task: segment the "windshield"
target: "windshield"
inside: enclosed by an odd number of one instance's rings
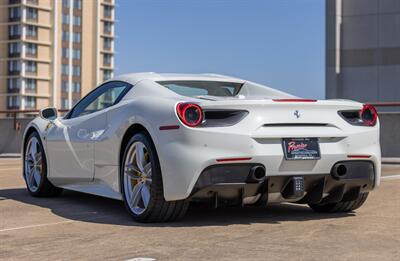
[[[210,96],[214,96],[229,97],[236,96],[240,90],[243,84],[241,83],[228,82],[208,81],[160,81],[158,83],[180,95],[192,97],[203,96],[209,95]]]

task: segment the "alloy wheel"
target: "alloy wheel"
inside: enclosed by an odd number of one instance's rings
[[[36,192],[39,188],[42,177],[41,173],[43,169],[43,159],[41,151],[40,143],[36,137],[32,137],[28,142],[26,148],[24,163],[24,167],[25,171],[24,173],[26,182],[29,188],[32,192]]]
[[[148,150],[146,146],[140,141],[135,141],[130,147],[126,155],[124,163],[124,186],[125,198],[129,207],[135,215],[139,215],[143,213],[147,208],[149,204],[151,195],[150,191],[152,182],[152,165]]]

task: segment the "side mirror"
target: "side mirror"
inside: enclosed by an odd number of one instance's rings
[[[57,118],[58,112],[56,108],[52,107],[48,107],[48,108],[41,109],[39,112],[39,116],[44,119],[49,120],[55,120]]]

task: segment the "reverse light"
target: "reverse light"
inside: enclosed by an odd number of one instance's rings
[[[378,116],[377,112],[374,106],[367,104],[365,104],[361,110],[360,113],[360,117],[362,121],[365,126],[375,126]]]
[[[201,124],[203,120],[203,111],[201,107],[197,104],[193,103],[178,103],[176,107],[177,113],[179,118],[182,122],[184,124],[190,127],[195,127]]]

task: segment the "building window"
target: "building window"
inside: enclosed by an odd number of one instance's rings
[[[69,58],[69,48],[62,48],[62,58],[67,58],[65,59]]]
[[[30,108],[36,108],[36,97],[27,96],[29,97],[25,97],[25,107]]]
[[[112,56],[113,58],[112,54],[104,54],[103,59],[104,66],[105,65],[109,65],[107,66],[111,65],[112,61]]]
[[[80,93],[81,87],[80,82],[73,82],[72,88],[73,86],[72,91],[75,93]]]
[[[36,91],[37,82],[36,79],[27,79],[26,82],[25,89],[28,90],[32,91]]]
[[[9,79],[8,80],[8,90],[15,92],[18,92],[21,86],[21,81],[19,79],[15,78],[11,78]]]
[[[82,8],[82,0],[74,0],[74,8],[78,9],[79,10],[83,9]]]
[[[65,75],[69,75],[69,66],[66,64],[62,64],[62,74]]]
[[[9,43],[9,55],[15,57],[15,56],[19,56],[21,52],[21,44],[19,43],[13,42],[15,43]]]
[[[64,0],[62,1],[63,7],[68,8],[70,7],[70,0]]]
[[[108,21],[105,21],[104,24],[104,33],[108,33],[106,34],[112,33],[112,31],[113,23]]]
[[[81,17],[79,16],[74,16],[73,19],[73,24],[76,26],[80,26],[81,24]]]
[[[68,109],[69,105],[68,107],[69,104],[68,99],[64,98],[62,98],[61,101],[61,108],[64,109]]]
[[[103,80],[105,81],[111,78],[112,76],[112,70],[104,70],[103,73]]]
[[[29,7],[27,10],[27,18],[28,20],[32,20],[37,21],[38,19],[38,10],[34,8]]]
[[[69,32],[66,31],[62,31],[62,41],[69,41]]]
[[[9,8],[9,16],[10,20],[15,21],[15,20],[19,20],[21,17],[21,8],[19,7],[13,7]]]
[[[105,5],[104,8],[104,17],[110,18],[112,17],[113,7],[111,6]]]
[[[28,25],[27,28],[27,29],[26,33],[28,37],[32,37],[36,38],[37,36],[37,31],[38,31],[37,27],[32,25]]]
[[[26,66],[26,72],[35,73],[37,72],[37,63],[33,61],[27,61]]]
[[[112,38],[106,38],[108,37],[104,38],[103,47],[105,49],[112,49],[112,45],[113,41]]]
[[[70,19],[69,15],[63,14],[62,17],[62,23],[66,25],[68,25],[70,23]]]
[[[81,40],[81,33],[77,32],[74,32],[73,35],[73,42],[75,42],[79,43]]]
[[[79,49],[73,49],[73,59],[80,59],[81,57],[81,50]]]
[[[62,91],[67,92],[69,91],[68,82],[66,81],[62,81],[62,84],[61,85]]]
[[[36,55],[37,53],[37,45],[33,43],[28,43],[26,46],[26,53],[32,55]]]
[[[21,26],[19,25],[10,25],[9,28],[9,37],[12,38],[20,37],[21,33]]]
[[[8,62],[8,68],[10,73],[19,73],[21,69],[21,65],[20,61],[14,60],[12,60]]]
[[[15,109],[20,107],[20,100],[18,96],[8,96],[7,103],[8,108],[11,109]]]
[[[80,76],[81,69],[80,66],[73,66],[73,73],[72,71],[73,76]]]

